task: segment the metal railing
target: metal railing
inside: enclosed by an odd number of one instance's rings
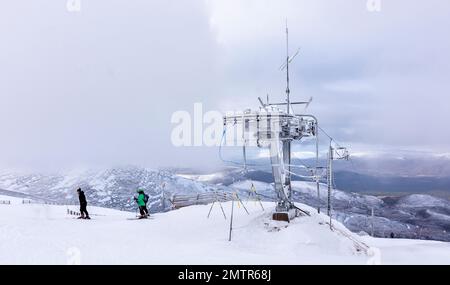
[[[233,193],[221,192],[210,192],[206,193],[201,193],[190,195],[174,194],[169,200],[172,204],[174,209],[195,205],[204,205],[212,203],[217,201],[220,202],[225,202],[233,200]]]

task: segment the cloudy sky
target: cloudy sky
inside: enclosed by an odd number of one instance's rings
[[[68,11],[66,0],[49,0],[31,1],[1,1],[0,13],[0,166],[8,168],[54,168],[82,166],[109,166],[123,164],[137,164],[154,167],[163,166],[210,166],[218,164],[217,148],[198,147],[178,148],[172,146],[170,136],[172,130],[171,115],[178,110],[193,112],[194,102],[203,102],[205,110],[238,110],[248,107],[258,108],[256,98],[269,93],[273,100],[282,100],[285,88],[284,74],[278,70],[285,55],[284,32],[285,18],[289,21],[291,50],[301,47],[301,52],[292,65],[292,98],[299,100],[315,98],[308,111],[318,116],[322,126],[339,141],[359,150],[381,149],[422,149],[440,152],[450,152],[449,112],[450,44],[450,3],[446,0],[417,1],[405,0],[381,0],[381,12],[367,10],[367,0],[306,0],[278,1],[256,0],[148,0],[144,1],[80,0],[81,11]]]

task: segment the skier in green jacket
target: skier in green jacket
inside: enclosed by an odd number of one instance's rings
[[[148,197],[141,188],[137,190],[138,195],[137,199],[136,197],[134,198],[137,203],[139,207],[140,214],[141,214],[140,218],[147,218],[149,214],[147,209],[146,204],[148,200]]]

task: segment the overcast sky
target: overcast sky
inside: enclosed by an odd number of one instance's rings
[[[450,133],[447,126],[450,121],[450,36],[450,2],[446,0],[417,1],[405,0],[381,0],[381,12],[369,12],[366,6],[367,0],[218,1],[180,0],[139,1],[81,0],[81,11],[68,12],[65,0],[47,0],[31,1],[13,0],[0,3],[0,165],[9,168],[54,168],[82,166],[110,166],[124,164],[138,164],[152,167],[165,166],[210,166],[218,164],[217,148],[174,148],[170,140],[172,113],[178,110],[193,112],[194,102],[203,102],[205,110],[240,110],[247,107],[258,108],[256,98],[269,93],[273,100],[283,100],[285,86],[284,74],[278,70],[285,56],[284,35],[285,18],[289,21],[291,50],[301,47],[301,52],[292,65],[292,97],[296,100],[315,99],[307,111],[316,115],[324,128],[338,140],[360,149],[425,149],[441,152],[450,152]]]

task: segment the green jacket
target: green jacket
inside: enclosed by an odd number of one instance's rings
[[[144,197],[144,193],[139,193],[137,200],[138,205],[141,206],[145,206]]]

